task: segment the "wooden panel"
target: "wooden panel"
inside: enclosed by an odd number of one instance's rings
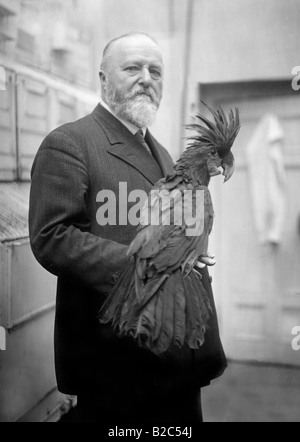
[[[49,111],[49,104],[48,87],[43,83],[30,78],[20,76],[18,82],[19,86],[18,91],[18,130],[19,152],[19,179],[26,180],[30,179],[30,172],[34,157],[42,141],[49,131],[49,125],[48,121]]]
[[[8,299],[8,295],[9,291],[8,288],[9,282],[8,267],[9,269],[8,262],[8,257],[6,248],[0,244],[0,282],[1,280],[0,289],[0,326],[7,329],[8,323],[8,319],[9,315],[8,306],[9,304]]]
[[[56,383],[54,369],[53,340],[54,312],[54,306],[56,283],[55,278],[42,269],[33,257],[28,240],[24,242],[0,245],[0,275],[1,279],[0,290],[0,325],[8,329],[6,345],[6,351],[1,352],[0,363],[0,422],[15,421],[26,413],[47,395],[56,388]],[[46,306],[50,301],[54,305],[46,310],[41,315],[41,308]],[[18,327],[10,328],[17,323]]]
[[[9,77],[10,82],[7,91],[0,92],[4,99],[0,101],[0,180],[18,179],[26,181],[30,180],[30,173],[33,161],[37,151],[43,140],[50,131],[63,124],[68,123],[86,115],[92,111],[98,102],[97,97],[91,93],[80,91],[71,87],[66,87],[61,83],[35,75],[31,77],[20,74],[16,75],[11,73]],[[18,92],[15,98],[15,88]],[[17,89],[13,84],[16,83]]]
[[[0,93],[0,180],[4,181],[16,179],[17,175],[16,146],[16,131],[15,108],[15,77],[13,73],[6,69],[6,90],[1,90]]]
[[[86,96],[86,100],[79,98],[74,94],[61,91],[57,89],[49,88],[50,101],[49,114],[49,118],[50,130],[53,130],[58,127],[66,123],[69,123],[85,116],[92,112],[95,107],[97,103],[97,100],[93,101],[90,97]]]
[[[32,253],[28,240],[24,240],[5,244],[0,248],[3,264],[3,280],[2,307],[1,309],[3,313],[2,322],[6,329],[10,329],[21,326],[31,321],[49,311],[53,310],[55,304],[56,282],[56,278],[41,267],[36,261]]]
[[[0,363],[0,422],[12,422],[17,420],[36,405],[52,391],[55,389],[56,385],[54,366],[53,335],[54,317],[54,312],[52,311],[47,314],[38,318],[13,332],[7,334],[7,344],[5,352],[1,352]]]
[[[265,304],[255,304],[235,302],[235,308],[237,312],[233,319],[236,336],[238,340],[251,341],[259,341],[265,337],[266,330]]]
[[[56,126],[60,126],[60,125],[74,121],[77,117],[77,106],[76,108],[77,103],[76,98],[72,96],[59,91],[58,90],[56,94],[57,100],[58,110],[57,117]]]

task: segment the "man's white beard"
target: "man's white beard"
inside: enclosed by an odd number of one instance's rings
[[[115,87],[108,81],[107,87],[106,100],[108,105],[117,116],[131,123],[140,128],[145,128],[151,125],[154,121],[159,105],[159,100],[153,91],[146,90],[141,88],[129,94],[123,94],[117,91]],[[151,98],[148,94],[151,94]]]

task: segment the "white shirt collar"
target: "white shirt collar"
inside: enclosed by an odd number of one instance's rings
[[[100,99],[100,104],[116,118],[134,135],[141,129],[139,128],[130,122],[127,121],[117,116],[110,108],[107,103],[105,103],[101,96]],[[146,130],[147,130],[146,128],[142,128],[142,131],[145,138]]]

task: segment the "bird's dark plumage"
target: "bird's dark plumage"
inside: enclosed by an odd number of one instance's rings
[[[127,335],[137,340],[139,344],[158,354],[166,353],[171,347],[188,345],[191,349],[198,349],[203,345],[210,315],[213,313],[199,273],[194,268],[196,261],[207,254],[208,238],[212,230],[214,213],[208,185],[211,177],[220,174],[219,167],[223,167],[226,182],[232,176],[234,168],[234,158],[231,152],[231,148],[240,128],[239,114],[238,110],[230,111],[228,120],[221,107],[216,111],[208,108],[214,117],[213,123],[201,115],[196,115],[199,122],[186,127],[197,132],[189,138],[191,142],[174,167],[174,173],[161,180],[154,186],[142,211],[140,225],[136,236],[130,245],[128,253],[131,259],[113,291],[106,301],[100,312],[100,323],[112,323],[119,335]]]

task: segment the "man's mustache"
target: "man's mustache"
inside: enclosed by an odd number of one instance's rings
[[[158,101],[158,97],[154,90],[142,88],[142,89],[137,90],[132,92],[132,93],[127,96],[128,99],[131,99],[141,95],[145,95],[149,97],[155,103],[159,102]]]

